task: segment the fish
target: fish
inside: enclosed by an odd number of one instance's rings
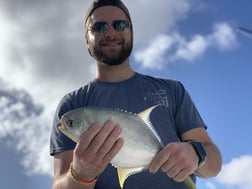
[[[98,122],[104,125],[109,119],[117,123],[122,127],[122,131],[119,137],[122,137],[124,140],[124,145],[114,158],[110,162],[117,170],[120,187],[123,188],[124,183],[127,178],[132,175],[140,172],[146,170],[156,154],[161,150],[164,146],[158,134],[152,124],[150,119],[150,115],[153,110],[160,105],[155,105],[137,114],[117,109],[98,107],[84,107],[72,110],[66,113],[61,117],[59,129],[62,133],[77,143],[80,137],[93,123]],[[184,182],[188,187],[190,189],[197,189],[195,184],[189,175]]]

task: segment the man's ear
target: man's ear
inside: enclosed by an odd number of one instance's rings
[[[93,57],[93,56],[90,50],[89,45],[89,39],[87,35],[87,33],[85,33],[85,38],[86,46],[90,55]]]
[[[89,47],[89,40],[86,32],[84,38],[85,36],[85,40],[87,48]]]

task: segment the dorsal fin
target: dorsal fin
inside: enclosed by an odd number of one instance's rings
[[[155,105],[139,113],[138,114],[138,115],[145,123],[150,122],[150,114],[153,110],[154,109],[158,106],[160,105]]]
[[[157,105],[155,105],[137,114],[146,124],[149,127],[156,137],[161,144],[162,146],[163,144],[160,137],[157,132],[153,126],[151,121],[150,119],[150,115],[153,110],[154,109],[158,106],[160,106],[159,104]]]

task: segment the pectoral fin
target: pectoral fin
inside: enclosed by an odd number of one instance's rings
[[[118,175],[120,186],[122,189],[124,184],[124,183],[127,178],[132,175],[142,171],[145,168],[139,167],[141,168],[129,168],[131,169],[123,168],[117,168]]]

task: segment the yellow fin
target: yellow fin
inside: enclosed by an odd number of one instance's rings
[[[138,115],[143,121],[148,122],[149,120],[150,112],[151,114],[152,110],[158,106],[160,105],[155,105],[147,109],[142,112],[138,113]]]
[[[123,188],[124,183],[127,178],[132,175],[142,171],[145,168],[139,167],[141,168],[117,168],[118,176],[121,189],[122,188]]]
[[[188,188],[189,189],[197,189],[195,184],[191,177],[189,175],[184,181],[184,182]]]
[[[158,105],[155,105],[137,114],[149,128],[156,137],[158,141],[159,141],[162,146],[164,146],[160,137],[155,128],[154,128],[150,119],[150,115],[153,110],[154,109],[158,106],[160,106],[160,104],[156,104]]]

